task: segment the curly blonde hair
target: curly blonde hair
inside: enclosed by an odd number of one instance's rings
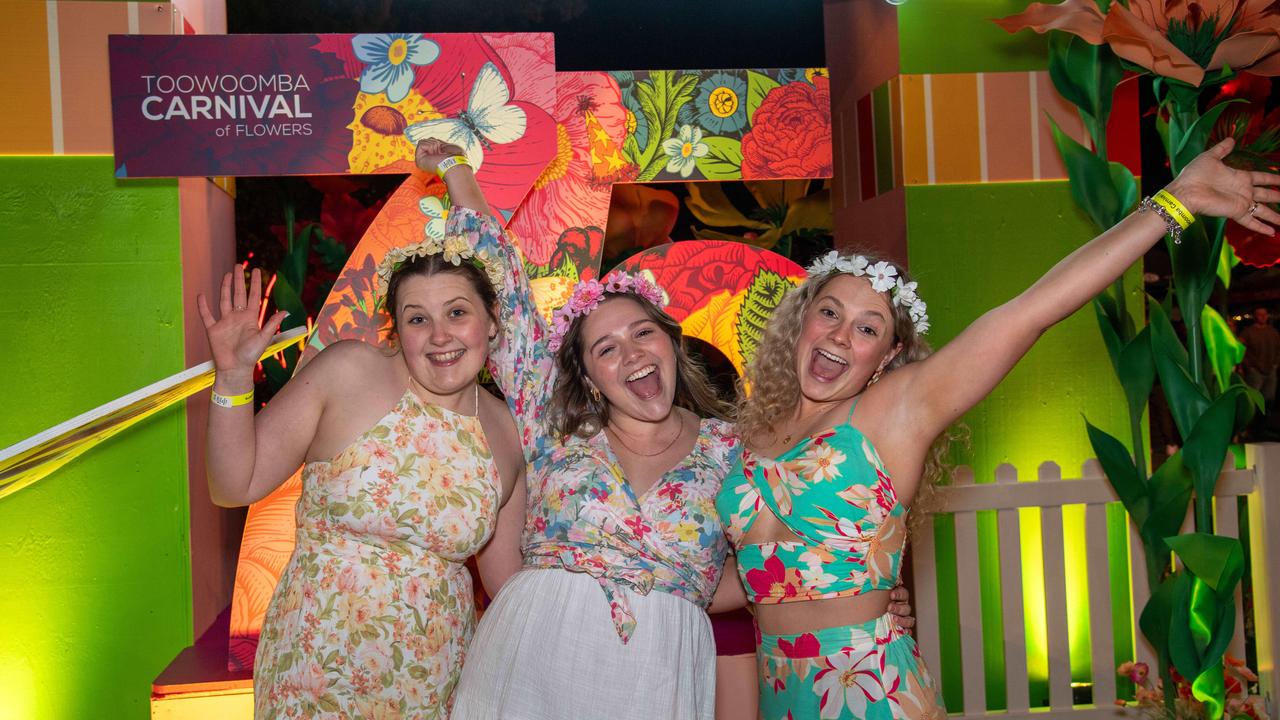
[[[800,401],[800,384],[796,369],[795,351],[807,311],[821,292],[834,278],[848,273],[833,269],[810,277],[785,295],[767,323],[763,336],[738,385],[739,399],[737,426],[739,434],[748,445],[761,445],[776,437],[779,429],[774,422],[785,422],[791,419]],[[883,370],[887,373],[910,363],[926,359],[932,352],[931,347],[918,332],[906,306],[897,306],[890,302],[894,331],[893,344],[901,343],[901,349]],[[913,506],[919,508],[930,501],[932,486],[950,472],[949,456],[952,440],[963,440],[964,428],[956,426],[943,433],[933,444],[926,458],[923,476]],[[884,259],[872,253],[857,251],[849,255],[863,255],[872,265]],[[904,283],[913,281],[910,274],[896,263],[892,263]]]

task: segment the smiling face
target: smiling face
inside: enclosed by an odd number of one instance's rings
[[[862,391],[877,369],[884,368],[898,351],[894,335],[894,317],[888,296],[873,290],[868,279],[841,274],[828,282],[814,298],[805,312],[796,348],[796,369],[802,397],[810,402],[823,403],[847,400]]]
[[[402,353],[412,378],[431,394],[444,398],[469,390],[488,357],[489,339],[498,329],[471,281],[456,273],[440,272],[429,276],[413,275],[402,279],[396,293],[396,326]]]
[[[642,421],[657,422],[665,419],[671,411],[677,383],[675,349],[671,338],[645,310],[638,301],[627,297],[613,297],[603,301],[597,308],[582,320],[581,335],[582,361],[590,381],[609,402],[612,411]]]

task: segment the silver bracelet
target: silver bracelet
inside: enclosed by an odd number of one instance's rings
[[[1162,218],[1166,226],[1166,234],[1172,237],[1173,243],[1180,246],[1183,228],[1168,210],[1154,201],[1151,196],[1147,196],[1141,202],[1138,208],[1139,213],[1150,211],[1154,212]]]

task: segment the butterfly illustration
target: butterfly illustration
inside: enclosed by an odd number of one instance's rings
[[[510,103],[510,88],[492,61],[482,66],[471,89],[466,108],[455,117],[421,121],[407,126],[404,131],[407,138],[414,144],[424,139],[435,139],[460,146],[474,170],[478,172],[483,162],[484,150],[493,150],[493,145],[510,143],[522,138],[526,130],[527,117],[524,109]]]

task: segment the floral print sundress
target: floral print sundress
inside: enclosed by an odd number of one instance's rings
[[[255,718],[448,718],[451,697],[475,623],[472,580],[463,562],[482,547],[494,531],[502,486],[479,420],[426,404],[409,390],[389,413],[331,460],[308,463],[303,470],[303,490],[297,506],[296,547],[276,589],[264,621],[255,664]]]
[[[899,502],[890,477],[870,441],[847,421],[841,425],[810,436],[776,458],[759,457],[744,448],[739,464],[724,482],[716,505],[737,553],[739,572],[750,601],[760,605],[850,596],[896,586],[906,542],[906,508]],[[758,634],[760,713],[764,720],[819,718],[823,720],[931,720],[945,716],[931,678],[911,637],[900,632],[890,615],[862,623],[787,635]],[[744,544],[744,538],[761,512],[772,512],[798,540]]]

